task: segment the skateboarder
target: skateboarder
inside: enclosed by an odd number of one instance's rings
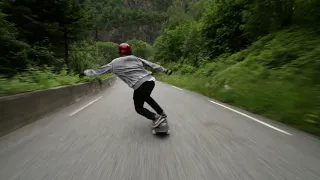
[[[144,65],[148,66],[159,72],[163,72],[170,75],[173,71],[168,70],[161,66],[150,62],[144,59],[132,55],[131,48],[128,43],[123,43],[118,46],[118,50],[120,57],[113,60],[108,64],[102,66],[96,69],[88,69],[79,75],[84,76],[98,76],[102,74],[111,72],[113,73],[127,84],[130,88],[134,89],[133,98],[136,112],[145,117],[153,121],[152,126],[154,128],[159,126],[162,122],[166,120],[167,115],[165,114],[163,110],[151,96],[150,96],[155,86],[155,79],[152,75],[152,72],[148,71],[144,69]],[[145,101],[158,113],[156,114],[143,107]]]

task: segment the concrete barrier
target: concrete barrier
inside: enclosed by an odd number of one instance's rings
[[[28,124],[41,118],[42,117],[59,109],[68,106],[85,97],[92,95],[101,90],[109,87],[115,82],[116,78],[114,75],[113,77],[103,80],[88,83],[84,83],[73,85],[60,87],[34,91],[30,92],[24,93],[8,96],[0,97],[0,136],[2,136],[20,128]]]

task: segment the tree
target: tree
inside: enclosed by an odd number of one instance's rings
[[[260,37],[269,33],[270,32],[275,31],[288,26],[292,25],[293,11],[294,4],[295,0],[276,0],[278,1],[270,0],[254,0],[256,1],[242,0],[246,7],[243,13],[243,19],[245,23],[243,27],[247,37],[253,41]]]
[[[27,59],[24,52],[29,48],[28,44],[22,42],[18,40],[17,39],[17,32],[13,25],[5,20],[6,14],[5,14],[0,11],[0,39],[1,43],[0,54],[0,74],[12,75],[17,71],[22,69],[19,68],[25,68],[25,64],[27,63]]]
[[[210,57],[213,58],[227,52],[235,52],[239,50],[244,47],[247,43],[247,39],[243,35],[243,30],[240,28],[243,24],[242,17],[242,13],[244,9],[244,5],[241,1],[229,0],[216,0],[206,3],[206,10],[201,20],[202,26],[201,30],[203,35],[203,39],[206,40],[205,46]]]
[[[167,19],[166,13],[159,10],[164,8],[168,4],[169,0],[166,0],[160,3],[158,0],[110,0],[106,1],[98,0],[94,0],[99,5],[97,8],[95,4],[93,4],[92,12],[96,13],[97,20],[97,24],[95,32],[95,36],[97,40],[102,40],[99,37],[99,32],[104,31],[108,33],[108,38],[104,37],[105,40],[119,42],[123,42],[129,39],[140,39],[152,43],[155,38],[158,34],[161,27],[162,22]],[[102,7],[101,9],[100,4]]]
[[[88,20],[88,13],[90,2],[89,0],[36,0],[32,1],[24,0],[19,0],[11,1],[7,0],[3,9],[5,13],[10,14],[7,18],[8,21],[14,23],[19,34],[19,38],[31,45],[35,45],[45,47],[55,52],[57,57],[60,57],[64,53],[65,60],[65,64],[68,65],[68,60],[69,44],[73,42],[86,37],[90,29],[90,24]]]

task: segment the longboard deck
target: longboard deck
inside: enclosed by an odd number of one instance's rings
[[[169,126],[167,122],[164,124],[162,124],[157,127],[152,129],[152,133],[155,134],[161,134],[159,133],[164,134],[170,134]]]

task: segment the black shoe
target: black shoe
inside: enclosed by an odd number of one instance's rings
[[[158,114],[164,118],[167,118],[167,115],[163,112],[160,114]]]
[[[155,128],[159,126],[160,124],[166,120],[164,117],[160,116],[154,120],[151,126],[153,127],[151,128]]]

